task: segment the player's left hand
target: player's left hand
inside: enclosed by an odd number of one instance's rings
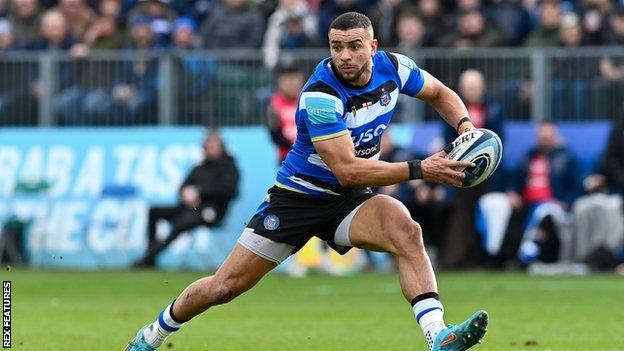
[[[451,160],[445,158],[446,154],[446,151],[442,150],[430,156],[421,162],[423,180],[444,184],[458,186],[462,186],[462,179],[466,177],[465,173],[455,169],[462,169],[475,166],[472,162]]]

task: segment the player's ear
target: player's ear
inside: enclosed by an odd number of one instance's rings
[[[375,55],[376,52],[378,48],[378,43],[377,39],[372,39],[371,42],[372,54],[371,56]]]

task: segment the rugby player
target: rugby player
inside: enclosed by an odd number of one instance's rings
[[[478,311],[461,324],[446,326],[443,319],[444,309],[438,294],[436,279],[424,247],[420,225],[413,221],[403,204],[389,196],[372,194],[368,187],[389,185],[417,179],[459,186],[466,174],[455,169],[475,166],[471,163],[444,159],[448,148],[423,160],[389,163],[378,160],[381,135],[389,124],[400,93],[415,97],[433,106],[447,123],[456,128],[459,134],[474,128],[465,106],[458,95],[405,56],[379,50],[369,18],[360,13],[350,12],[338,17],[332,24],[328,33],[331,57],[320,62],[301,93],[296,113],[297,139],[278,172],[274,185],[245,228],[233,250],[214,275],[202,278],[192,283],[160,313],[154,322],[141,328],[127,347],[127,351],[154,350],[160,346],[168,335],[179,330],[183,324],[213,306],[229,302],[252,287],[267,273],[300,248],[314,235],[327,242],[330,247],[343,255],[352,247],[392,253],[396,258],[401,288],[404,296],[411,306],[431,350],[466,350],[479,342],[486,332],[488,316],[485,311]]]

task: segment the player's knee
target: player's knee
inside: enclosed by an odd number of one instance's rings
[[[394,231],[393,239],[393,243],[396,250],[396,254],[411,254],[420,252],[421,249],[424,249],[424,245],[422,235],[422,229],[418,223],[410,219],[400,222],[402,223],[397,223],[397,227]]]

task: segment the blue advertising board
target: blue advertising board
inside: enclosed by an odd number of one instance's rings
[[[192,166],[202,159],[200,146],[205,130],[199,127],[60,129],[0,129],[0,220],[15,216],[28,222],[26,246],[30,264],[35,266],[77,268],[122,268],[128,266],[143,253],[146,247],[147,211],[150,205],[175,204],[179,186]],[[175,241],[159,258],[159,266],[169,268],[208,269],[214,267],[225,258],[243,228],[245,222],[258,206],[272,182],[277,165],[276,154],[267,132],[260,127],[225,129],[221,132],[229,151],[235,158],[241,173],[239,197],[233,202],[225,223],[219,228],[199,228]],[[14,192],[18,182],[48,181],[51,186],[47,191],[39,193],[24,193]]]

